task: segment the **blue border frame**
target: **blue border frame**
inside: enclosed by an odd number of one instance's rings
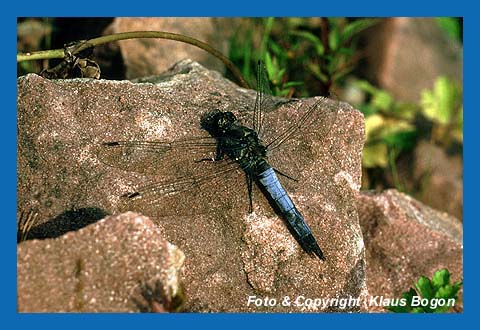
[[[3,168],[2,181],[5,188],[1,190],[4,212],[5,234],[1,241],[4,265],[2,273],[3,297],[0,301],[4,322],[13,321],[15,328],[64,328],[73,329],[117,327],[122,328],[140,327],[144,328],[172,326],[179,328],[186,326],[195,327],[222,326],[246,328],[253,325],[261,327],[284,328],[311,326],[317,328],[335,328],[339,326],[362,327],[379,326],[389,328],[404,328],[411,325],[422,327],[428,326],[457,327],[465,321],[474,321],[473,307],[479,289],[474,285],[469,285],[466,274],[473,274],[472,257],[475,248],[469,244],[464,255],[464,314],[423,315],[401,314],[206,314],[176,314],[172,315],[146,314],[131,315],[119,314],[16,314],[16,237],[15,233],[16,198],[16,82],[10,81],[11,77],[16,77],[16,71],[10,51],[0,52],[3,74],[3,90],[2,128],[4,157],[1,162]],[[475,219],[474,189],[479,185],[474,171],[476,142],[474,133],[480,121],[471,96],[474,77],[478,77],[478,63],[472,63],[477,54],[476,49],[474,7],[459,1],[414,1],[408,0],[399,2],[342,0],[338,2],[300,1],[289,2],[275,1],[269,3],[247,0],[231,4],[226,1],[183,1],[181,5],[174,2],[139,3],[99,2],[63,1],[35,2],[27,0],[18,3],[23,7],[14,9],[12,13],[6,8],[7,13],[1,21],[3,35],[4,49],[16,49],[16,16],[253,16],[464,16],[464,68],[464,97],[465,121],[464,132],[464,242],[471,242],[471,236],[477,233],[479,219]]]

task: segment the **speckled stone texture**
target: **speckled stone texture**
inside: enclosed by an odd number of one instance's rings
[[[294,300],[301,295],[308,298],[357,297],[366,294],[364,246],[355,203],[361,180],[361,155],[364,139],[363,115],[347,104],[327,99],[325,106],[335,109],[270,154],[269,161],[282,172],[294,177],[298,182],[279,177],[311,229],[327,258],[326,262],[309,257],[300,247],[259,189],[253,188],[253,213],[248,214],[248,199],[245,176],[239,168],[219,178],[213,177],[200,186],[176,195],[168,195],[158,199],[141,199],[133,203],[125,203],[120,195],[151,183],[212,172],[223,165],[210,162],[195,163],[191,161],[213,156],[214,151],[192,155],[187,152],[162,160],[151,154],[136,163],[123,162],[122,157],[113,158],[101,148],[102,142],[121,140],[152,140],[169,141],[209,135],[199,127],[199,115],[214,108],[233,111],[243,123],[249,126],[256,92],[240,88],[214,71],[209,71],[192,61],[182,61],[162,75],[144,82],[76,80],[49,81],[32,74],[18,78],[18,212],[32,210],[38,214],[35,235],[28,237],[57,237],[84,224],[95,222],[87,215],[131,211],[139,212],[150,218],[160,229],[166,239],[180,248],[185,254],[183,277],[186,310],[208,312],[259,312],[358,311],[358,306],[349,308],[300,306],[257,306],[247,303],[249,296],[276,298],[279,302],[286,297]],[[264,140],[268,141],[294,123],[316,99],[292,100],[265,114]],[[117,305],[105,301],[102,310],[118,310]],[[76,258],[72,252],[68,271],[72,271]],[[323,125],[328,125],[328,134],[323,134]],[[104,254],[119,252],[104,248]],[[65,259],[58,259],[60,269]],[[21,244],[41,244],[36,241]],[[91,235],[90,240],[100,239]]]
[[[142,298],[145,285],[153,286],[157,280],[163,284],[165,291],[177,296],[181,289],[180,276],[184,255],[178,248],[166,241],[160,228],[152,223],[148,218],[132,212],[128,212],[121,215],[108,217],[74,232],[70,232],[54,239],[36,240],[28,240],[18,244],[17,261],[18,312],[122,312],[137,311],[141,308],[147,308],[148,302]]]
[[[407,291],[420,276],[426,276],[431,278],[435,271],[446,267],[452,275],[452,281],[460,281],[463,277],[463,232],[462,223],[457,219],[447,214],[434,210],[410,197],[393,189],[378,194],[363,192],[358,199],[358,210],[366,247],[367,275],[367,284],[370,295],[388,298],[399,298],[403,292]],[[463,307],[461,291],[454,310],[461,311]],[[379,312],[386,311],[381,307],[372,305],[368,310]]]

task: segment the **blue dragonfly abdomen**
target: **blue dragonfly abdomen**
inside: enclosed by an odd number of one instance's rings
[[[257,176],[258,183],[262,186],[278,210],[288,223],[289,228],[293,235],[304,250],[308,253],[317,255],[321,260],[325,260],[323,253],[312,234],[311,230],[287,193],[281,184],[272,167],[271,166]]]

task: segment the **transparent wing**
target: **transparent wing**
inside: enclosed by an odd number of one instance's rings
[[[236,198],[246,195],[245,180],[240,169],[235,162],[228,160],[196,163],[197,168],[182,169],[179,173],[185,173],[184,175],[173,178],[153,177],[145,178],[133,185],[131,190],[122,193],[118,209],[126,211],[137,211],[148,215],[159,216],[209,214],[215,209],[223,209]]]
[[[230,160],[225,160],[221,161],[210,161],[210,163],[204,164],[201,164],[207,167],[213,163],[215,163],[215,169],[213,172],[209,167],[208,172],[205,167],[206,173],[198,175],[188,175],[176,178],[172,180],[165,180],[143,186],[129,192],[125,193],[122,197],[132,200],[141,199],[151,203],[164,196],[172,196],[176,194],[189,191],[206,183],[209,183],[228,173],[235,171],[239,168],[235,162]]]
[[[253,118],[253,128],[258,134],[258,136],[262,136],[263,132],[264,117],[264,113],[269,111],[275,108],[275,103],[273,100],[272,93],[270,87],[270,82],[268,78],[268,74],[265,65],[263,61],[259,60],[257,63],[257,91],[254,109]]]
[[[202,137],[193,139],[168,142],[164,141],[114,141],[102,143],[99,149],[99,159],[107,165],[131,172],[146,174],[142,176],[133,175],[139,181],[134,181],[130,189],[121,192],[122,201],[119,207],[127,210],[148,211],[159,215],[178,214],[189,214],[208,211],[207,205],[198,202],[201,195],[203,201],[219,201],[230,194],[225,191],[231,187],[239,187],[239,181],[243,184],[244,178],[241,174],[237,163],[229,159],[218,161],[213,161],[215,154],[217,142],[214,138]]]
[[[188,164],[203,159],[214,157],[217,143],[215,139],[210,137],[199,137],[186,140],[170,141],[111,141],[102,143],[99,149],[98,154],[100,160],[110,166],[139,173],[160,174],[158,175],[171,173],[171,167],[188,166]]]
[[[325,97],[321,97],[306,109],[299,119],[277,136],[267,143],[267,147],[270,153],[271,152],[278,148],[286,141],[297,134],[301,134],[310,130],[315,130],[321,140],[328,135],[336,119],[337,113],[335,103]]]
[[[323,98],[317,98],[313,100],[305,100],[297,101],[300,106],[296,109],[292,109],[288,111],[282,111],[275,120],[276,124],[267,129],[264,140],[268,151],[268,161],[274,168],[289,177],[298,180],[303,180],[302,176],[306,175],[305,168],[309,166],[313,160],[318,158],[320,153],[325,153],[323,157],[329,159],[333,155],[331,149],[333,141],[327,139],[330,132],[334,129],[337,118],[337,108],[336,103]],[[296,186],[292,180],[284,180],[285,188],[294,190]],[[331,162],[336,162],[332,158]]]

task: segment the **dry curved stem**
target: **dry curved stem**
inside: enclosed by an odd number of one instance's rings
[[[20,218],[17,225],[17,243],[24,241],[28,238],[28,234],[33,227],[36,222],[38,217],[38,213],[31,209],[27,211],[21,211],[20,216]]]
[[[136,31],[132,32],[118,33],[86,40],[83,44],[76,48],[72,54],[74,55],[90,47],[114,41],[139,38],[154,38],[174,40],[190,44],[200,48],[206,51],[221,60],[232,73],[238,81],[241,86],[245,88],[252,88],[250,86],[236,66],[224,55],[219,51],[207,44],[197,39],[183,35],[174,33],[159,31]],[[26,53],[21,53],[17,54],[17,62],[42,59],[65,58],[65,49],[56,49],[54,50],[50,50]]]

